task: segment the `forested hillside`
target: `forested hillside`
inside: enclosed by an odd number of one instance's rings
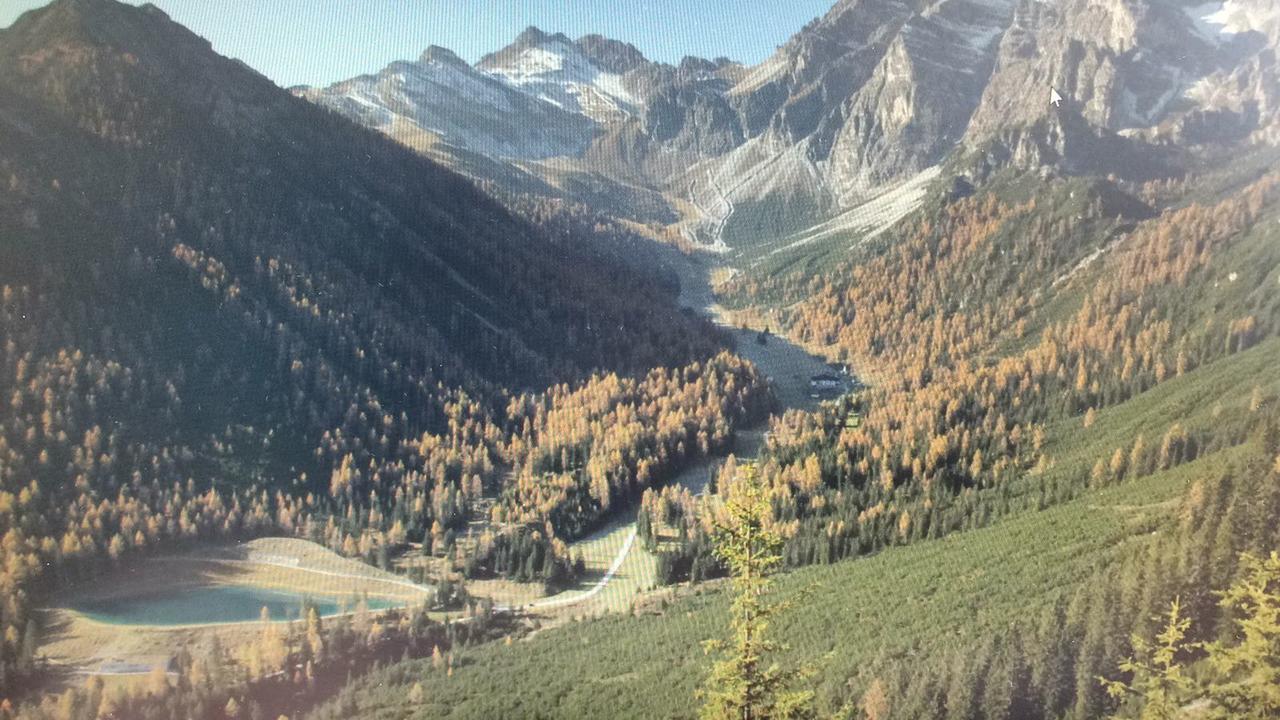
[[[866,254],[814,276],[741,277],[726,288],[728,298],[759,313],[778,308],[788,330],[865,370],[873,387],[810,414],[792,412],[775,421],[756,467],[769,488],[776,527],[786,538],[779,598],[793,602],[774,630],[790,647],[778,659],[813,666],[818,715],[878,718],[1096,718],[1121,709],[1098,678],[1128,678],[1119,662],[1135,651],[1131,637],[1152,639],[1175,597],[1194,628],[1187,642],[1230,637],[1237,616],[1220,607],[1217,593],[1238,579],[1242,553],[1265,557],[1277,547],[1280,380],[1274,360],[1280,344],[1280,195],[1265,156],[1206,166],[1184,180],[1123,188],[1102,180],[1005,178],[965,198],[943,197]],[[676,488],[646,491],[639,526],[648,546],[662,555],[665,579],[696,581],[668,598],[638,603],[631,616],[575,625],[515,645],[468,650],[451,678],[415,663],[396,666],[357,684],[317,716],[590,716],[627,706],[643,717],[685,717],[708,664],[697,642],[723,635],[728,601],[720,584],[696,584],[724,572],[712,551],[714,533],[742,477],[732,459],[721,468],[714,495],[698,497]],[[1209,674],[1202,650],[1179,655],[1201,678]]]
[[[1225,424],[1218,417],[1205,429],[1191,422],[1192,413],[1098,457],[1070,462],[1053,451],[1106,408],[1124,403],[1174,378],[1237,354],[1280,332],[1280,281],[1274,273],[1280,257],[1275,218],[1280,217],[1280,183],[1261,166],[1248,164],[1234,170],[1227,189],[1205,192],[1210,181],[1141,187],[1137,192],[1163,208],[1159,213],[1106,182],[1068,178],[1037,185],[1010,180],[923,213],[877,251],[815,275],[736,280],[728,294],[739,303],[777,304],[786,328],[859,368],[875,382],[872,389],[813,414],[791,413],[774,424],[761,468],[775,489],[779,521],[794,524],[786,558],[793,564],[826,562],[989,522],[1013,509],[1046,507],[1089,489],[1193,458]],[[676,526],[685,548],[674,564],[703,571],[710,517],[696,520],[695,502],[669,488],[645,502],[655,513],[650,524]]]
[[[819,716],[861,718],[1098,718],[1113,710],[1098,676],[1121,677],[1117,665],[1128,652],[1131,631],[1150,639],[1175,595],[1196,606],[1196,639],[1221,637],[1233,621],[1216,608],[1217,597],[1206,588],[1224,586],[1236,577],[1239,552],[1264,553],[1279,542],[1272,519],[1279,508],[1274,454],[1251,442],[1181,466],[1096,491],[1074,501],[938,540],[890,548],[868,559],[800,569],[779,576],[776,597],[797,602],[770,630],[791,647],[779,661],[812,664]],[[673,601],[652,601],[629,613],[560,628],[509,646],[498,644],[459,650],[452,675],[423,662],[398,663],[352,685],[313,717],[419,717],[484,718],[497,716],[570,718],[608,715],[615,707],[633,708],[635,717],[696,717],[695,695],[708,663],[698,641],[723,636],[729,602],[717,584]],[[1257,417],[1260,428],[1276,421],[1274,403]],[[1247,395],[1225,398],[1223,408],[1247,408]],[[1257,369],[1246,384],[1266,374]]]
[[[573,453],[583,468],[595,452],[626,456],[631,469],[585,472],[562,466],[555,488],[580,483],[589,500],[553,499],[511,514],[539,529],[539,572],[569,565],[551,549],[549,532],[572,536],[686,459],[725,439],[734,421],[760,409],[765,386],[748,365],[721,352],[722,340],[708,324],[676,309],[673,289],[656,274],[636,274],[593,248],[580,234],[515,217],[464,180],[374,133],[285,92],[150,7],[134,8],[103,0],[63,0],[27,14],[0,35],[0,260],[2,361],[0,370],[0,533],[3,537],[3,685],[32,669],[37,630],[28,613],[32,597],[126,557],[192,540],[243,537],[270,531],[299,533],[364,558],[464,523],[482,495],[501,495],[518,466],[561,453],[564,441],[539,435],[544,415],[593,406],[594,423],[575,435]],[[526,477],[517,492],[541,494]],[[654,392],[674,399],[655,405]]]

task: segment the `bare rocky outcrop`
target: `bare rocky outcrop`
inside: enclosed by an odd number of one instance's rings
[[[785,233],[827,219],[958,155],[977,168],[1053,166],[1057,171],[1147,176],[1165,171],[1169,146],[1280,141],[1280,81],[1276,54],[1280,31],[1280,0],[1226,0],[1189,4],[1180,0],[843,0],[802,28],[765,61],[749,68],[726,59],[685,58],[677,65],[652,62],[631,44],[595,35],[572,39],[531,27],[471,68],[450,53],[431,48],[421,61],[468,75],[466,90],[418,97],[415,122],[441,139],[490,155],[552,162],[558,172],[586,173],[664,193],[678,203],[702,209],[703,227],[694,235],[714,234],[716,242],[757,233]],[[403,82],[350,98],[356,79],[305,95],[380,128],[411,96]],[[492,134],[481,143],[466,135],[478,127]],[[450,127],[447,113],[468,118]],[[1050,105],[1055,89],[1065,102]]]

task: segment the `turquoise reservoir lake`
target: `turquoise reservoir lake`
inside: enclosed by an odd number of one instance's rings
[[[310,595],[236,585],[209,585],[138,595],[115,597],[72,604],[72,609],[100,622],[127,625],[180,625],[253,621],[260,619],[264,606],[273,620],[287,620],[300,618],[305,606],[314,606],[322,616],[329,616],[355,609],[359,601],[357,597],[343,598]],[[374,610],[403,606],[405,602],[369,597],[366,602],[369,609]]]

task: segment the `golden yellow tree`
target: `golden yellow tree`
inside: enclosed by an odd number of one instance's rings
[[[814,716],[812,691],[793,689],[797,682],[813,674],[808,668],[785,669],[769,658],[785,650],[785,646],[769,637],[770,620],[795,602],[768,601],[766,596],[771,583],[769,577],[781,564],[781,551],[784,540],[773,524],[772,509],[753,466],[743,466],[737,479],[726,491],[725,520],[715,522],[715,552],[727,565],[731,574],[735,596],[730,611],[730,638],[704,642],[705,651],[720,653],[721,659],[715,662],[700,694],[704,702],[699,716],[705,720],[752,720],[809,718]]]

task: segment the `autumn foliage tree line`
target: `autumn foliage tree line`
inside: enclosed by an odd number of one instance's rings
[[[762,479],[771,486],[776,515],[790,526],[784,555],[789,565],[826,562],[982,524],[1009,511],[1053,505],[1088,488],[1161,469],[1242,440],[1244,419],[1221,418],[1211,426],[1190,428],[1174,423],[1153,437],[1140,438],[1066,478],[1055,472],[1051,444],[1092,423],[1098,412],[1125,402],[1164,382],[1249,348],[1280,331],[1280,286],[1270,272],[1275,258],[1262,218],[1274,214],[1280,179],[1271,174],[1210,205],[1193,203],[1140,223],[1109,214],[1103,193],[1069,180],[1018,203],[1002,202],[994,192],[958,200],[919,220],[879,254],[806,279],[788,275],[771,281],[748,277],[729,286],[738,303],[763,297],[790,304],[786,325],[801,338],[851,359],[875,381],[873,389],[810,414],[791,412],[774,421],[759,465]],[[641,523],[650,546],[668,553],[662,565],[672,579],[718,572],[707,539],[715,504],[704,506],[676,487],[648,491]]]

